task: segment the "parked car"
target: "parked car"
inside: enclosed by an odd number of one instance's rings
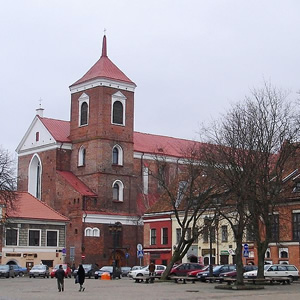
[[[147,266],[141,269],[136,270],[132,270],[128,273],[128,277],[135,279],[138,276],[148,276],[149,274],[149,266]],[[163,273],[166,268],[166,266],[162,265],[155,265],[155,273],[162,271]]]
[[[182,263],[172,268],[170,272],[170,276],[187,276],[187,273],[191,271],[198,270],[200,271],[205,266],[197,263]]]
[[[297,268],[293,265],[277,264],[273,264],[275,265],[265,265],[264,268],[264,276],[267,277],[290,277],[291,280],[298,280],[299,276],[299,272]],[[243,274],[244,278],[256,278],[258,270],[254,270],[252,271],[246,272]]]
[[[101,278],[102,274],[105,273],[109,273],[112,279],[113,277],[113,266],[105,266],[101,267],[98,271],[95,271],[95,279]],[[116,267],[115,270],[115,278],[117,278],[121,279],[121,269],[120,269]]]
[[[83,267],[85,271],[85,277],[86,277],[90,278],[95,276],[95,272],[99,270],[100,269],[96,266],[92,264],[82,264]],[[74,270],[73,274],[74,278],[76,277],[78,270],[77,268],[76,270]]]
[[[71,268],[66,264],[61,264],[62,266],[65,273],[65,278],[69,278],[67,277],[71,278],[72,274]],[[60,264],[57,264],[52,270],[50,274],[51,278],[54,278],[55,276],[55,274],[58,269],[60,265]]]
[[[125,267],[121,267],[121,273],[122,277],[127,277],[129,272],[130,272],[131,268],[132,267],[128,267],[124,266]]]
[[[131,269],[132,271],[142,269],[146,266],[133,266]]]
[[[189,277],[198,277],[196,276],[200,273],[203,273],[207,271],[208,269],[209,271],[209,265],[204,266],[201,270],[199,270],[198,269],[188,272],[187,275]]]
[[[223,273],[231,271],[234,271],[236,269],[236,265],[218,265],[220,266],[215,266],[212,271],[213,274],[211,275],[214,277],[219,277],[220,274]],[[210,276],[209,272],[209,268],[206,272],[200,273],[197,276],[197,277],[199,280],[204,282],[207,279],[205,278]]]
[[[0,265],[0,277],[4,277],[8,278],[10,277],[14,278],[16,275],[16,274],[13,268],[9,265]]]
[[[13,269],[16,277],[17,276],[24,276],[25,273],[26,275],[28,271],[27,268],[19,266],[19,265],[12,264],[10,265]]]
[[[219,276],[220,277],[225,277],[229,278],[227,277],[235,278],[237,275],[237,270],[233,270],[233,271],[221,273]],[[247,265],[243,267],[243,273],[255,270],[257,270],[258,267],[254,265]]]
[[[43,265],[42,264],[38,265],[34,265],[29,272],[29,278],[34,277],[32,278],[38,277],[49,278],[50,275],[49,268],[47,265]]]

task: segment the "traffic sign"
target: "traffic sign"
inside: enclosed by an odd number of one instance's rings
[[[249,246],[246,242],[244,245],[244,250],[248,250],[249,248]]]
[[[243,257],[249,257],[249,251],[245,249],[243,252]]]
[[[83,259],[85,259],[85,255],[83,253],[81,257]]]
[[[144,251],[142,250],[138,250],[137,253],[137,257],[139,258],[143,258],[144,254]]]
[[[137,244],[137,249],[138,251],[142,251],[143,247],[142,244]]]
[[[127,251],[125,254],[125,258],[128,259],[129,257],[129,253]]]

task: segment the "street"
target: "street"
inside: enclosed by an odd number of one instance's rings
[[[79,286],[75,284],[73,279],[65,279],[65,292],[59,293],[57,289],[56,279],[33,278],[23,277],[21,278],[0,278],[0,300],[28,300],[41,299],[45,300],[49,299],[98,299],[115,300],[119,299],[142,300],[158,300],[207,299],[211,300],[218,299],[229,299],[242,300],[249,299],[254,300],[258,299],[271,300],[281,300],[298,299],[300,296],[300,283],[294,283],[290,285],[281,285],[265,286],[264,290],[231,291],[214,289],[215,284],[198,282],[194,284],[190,283],[184,284],[180,283],[176,284],[172,282],[156,282],[153,284],[137,283],[125,277],[120,280],[104,280],[86,279],[84,286],[86,287],[85,292],[78,292]]]

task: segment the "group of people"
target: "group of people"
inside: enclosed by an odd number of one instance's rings
[[[58,290],[59,292],[63,292],[64,290],[64,284],[65,272],[63,269],[62,265],[59,265],[59,269],[55,272],[55,276],[57,279]],[[85,271],[82,265],[80,263],[78,270],[77,275],[76,273],[75,283],[79,283],[79,292],[83,291],[86,289],[83,286],[85,279]]]

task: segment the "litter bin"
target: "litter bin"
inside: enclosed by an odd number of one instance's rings
[[[110,273],[106,272],[104,272],[101,276],[101,280],[110,280],[111,278]]]

